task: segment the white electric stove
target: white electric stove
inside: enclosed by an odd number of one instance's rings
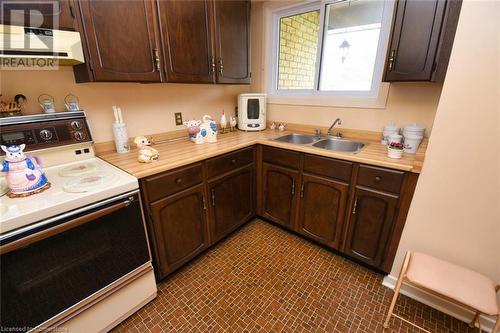
[[[35,156],[40,160],[46,176],[51,186],[43,191],[26,197],[9,197],[4,176],[0,178],[0,275],[2,300],[1,304],[0,331],[31,331],[64,329],[69,332],[106,332],[155,297],[157,292],[140,198],[137,179],[95,156],[91,135],[84,112],[64,112],[48,115],[23,116],[0,119],[0,141],[3,146],[26,144],[25,154]]]
[[[52,186],[43,192],[22,198],[10,198],[4,194],[0,199],[1,212],[0,235],[16,229],[35,223],[57,215],[83,207],[117,195],[138,189],[138,182],[136,178],[100,159],[91,155],[90,158],[74,162],[67,162],[62,164],[44,168],[45,174]],[[44,152],[40,152],[36,155],[43,161]],[[71,154],[60,153],[64,156]]]

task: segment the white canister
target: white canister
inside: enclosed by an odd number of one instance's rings
[[[414,135],[408,134],[408,135],[404,137],[404,152],[413,154],[417,152],[419,146],[423,138],[423,136]]]
[[[403,131],[403,135],[406,137],[407,136],[422,136],[423,138],[425,131],[425,127],[417,125],[418,124],[414,123],[404,127]]]
[[[130,151],[130,146],[128,140],[128,132],[125,123],[113,123],[112,128],[113,128],[113,132],[116,151],[119,153],[126,153]]]
[[[391,134],[388,138],[387,145],[390,145],[392,143],[402,143],[403,137],[402,135],[398,134]]]
[[[389,140],[389,136],[393,134],[399,134],[400,129],[396,124],[392,123],[385,126],[384,125],[382,137],[381,144],[386,145],[387,145]]]

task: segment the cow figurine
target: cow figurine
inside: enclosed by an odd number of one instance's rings
[[[151,143],[149,139],[144,136],[138,136],[133,140],[136,145],[138,149],[138,161],[144,163],[149,163],[153,161],[155,161],[159,159],[159,152],[155,149],[151,147],[150,148]]]
[[[188,129],[189,136],[191,140],[197,144],[201,144],[206,142],[213,143],[217,142],[217,125],[213,119],[207,115],[203,115],[203,121],[197,120],[193,120],[185,121],[184,124]]]
[[[1,146],[1,148],[6,154],[5,160],[2,163],[2,167],[1,171],[7,173],[6,180],[10,190],[7,194],[10,198],[18,197],[22,197],[41,192],[50,187],[50,185],[41,167],[41,163],[37,157],[27,156],[24,154],[25,144],[20,144],[22,145]]]

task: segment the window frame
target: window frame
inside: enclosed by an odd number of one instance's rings
[[[380,33],[371,87],[369,91],[352,90],[348,91],[319,91],[321,75],[321,64],[323,53],[323,46],[325,37],[325,26],[326,10],[328,5],[350,1],[351,0],[321,0],[317,1],[307,2],[276,9],[271,12],[271,56],[268,79],[268,92],[269,96],[280,104],[292,104],[283,101],[283,97],[299,100],[301,97],[305,98],[309,97],[308,102],[302,104],[325,104],[321,101],[327,97],[334,98],[329,104],[345,106],[356,106],[361,103],[361,107],[363,107],[363,100],[367,101],[367,106],[381,107],[381,103],[385,105],[389,88],[388,83],[382,82],[383,75],[387,53],[389,46],[390,34],[395,6],[395,0],[376,0],[384,3]],[[313,89],[278,89],[280,34],[280,22],[281,18],[317,10],[320,10],[320,16],[318,36],[318,42],[316,58]],[[319,103],[311,102],[311,99],[319,101]]]

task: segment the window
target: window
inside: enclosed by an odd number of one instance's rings
[[[377,0],[344,0],[342,1],[319,1],[276,11],[272,15],[273,32],[272,45],[274,49],[270,77],[270,95],[321,95],[343,97],[377,97],[380,88],[392,17],[393,2]]]

